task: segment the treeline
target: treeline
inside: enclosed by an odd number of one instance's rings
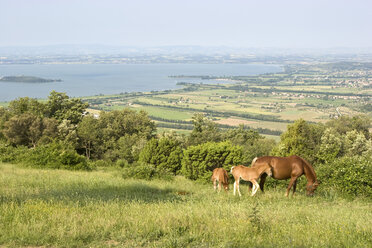
[[[0,108],[0,159],[4,162],[24,163],[33,166],[54,168],[87,169],[100,165],[117,164],[132,164],[140,161],[140,154],[150,140],[159,138],[156,134],[156,125],[144,111],[137,112],[129,109],[124,109],[120,111],[101,112],[98,119],[86,112],[87,104],[78,99],[71,99],[66,94],[53,91],[46,102],[42,102],[26,97],[11,101],[7,108]],[[179,145],[184,149],[191,145],[213,141],[213,142],[232,141],[234,137],[230,134],[237,130],[241,130],[234,135],[248,137],[257,140],[265,140],[258,132],[244,127],[234,128],[228,126],[229,130],[225,130],[227,126],[221,127],[200,114],[194,116],[193,121],[168,124],[175,125],[182,125],[182,129],[188,128],[192,131],[189,137],[175,134],[167,135],[166,139],[180,141]],[[247,160],[252,159],[251,155]],[[275,141],[270,141],[273,145]]]
[[[232,86],[228,86],[228,89],[232,90],[245,91],[257,92],[262,93],[283,92],[288,93],[309,94],[333,95],[338,96],[350,96],[367,97],[371,97],[372,95],[370,94],[358,94],[347,92],[342,93],[336,92],[313,91],[290,90],[288,89],[279,89],[274,87],[268,88],[270,89],[265,89],[254,87],[242,85],[234,85]]]
[[[133,103],[145,106],[149,106],[165,108],[175,109],[179,111],[202,112],[213,116],[224,117],[240,117],[248,119],[253,119],[258,120],[276,122],[289,123],[292,121],[280,119],[279,117],[272,115],[255,114],[243,113],[236,113],[219,111],[207,109],[198,109],[186,107],[180,107],[167,105],[153,104],[136,100]]]
[[[212,170],[218,166],[229,170],[232,165],[241,164],[249,165],[254,157],[269,155],[286,156],[295,154],[304,158],[313,164],[321,184],[319,188],[325,192],[337,192],[348,195],[372,197],[372,144],[370,131],[371,119],[363,115],[351,117],[344,116],[324,123],[310,123],[301,119],[292,123],[282,135],[279,143],[260,135],[257,131],[247,128],[242,125],[237,128],[228,129],[222,128],[201,113],[194,114],[191,124],[177,123],[192,127],[190,134],[186,135],[173,132],[156,135],[156,125],[144,111],[137,112],[129,109],[107,112],[101,112],[98,119],[86,112],[87,104],[78,99],[71,99],[63,93],[52,92],[47,101],[41,102],[28,98],[22,98],[12,101],[7,108],[0,108],[0,162],[21,163],[28,166],[44,168],[82,169],[89,170],[101,166],[116,166],[122,168],[123,177],[149,179],[157,177],[172,179],[174,175],[182,175],[193,180],[209,180]],[[268,181],[268,186],[275,186],[278,182]]]
[[[159,117],[151,116],[150,116],[151,119],[156,121],[160,121],[160,123],[156,123],[158,127],[162,127],[175,129],[186,130],[192,130],[193,128],[193,121],[176,120],[167,119]],[[257,128],[243,127],[246,129],[250,129],[256,131],[261,134],[272,135],[274,135],[279,136],[282,132],[278,130],[273,130],[265,128]],[[228,129],[236,129],[236,127],[230,125],[222,124],[217,124],[219,128]],[[167,123],[162,123],[165,122]]]

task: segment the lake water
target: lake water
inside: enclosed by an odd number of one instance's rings
[[[64,92],[71,97],[91,96],[101,94],[118,94],[124,92],[145,92],[157,90],[177,89],[176,82],[183,82],[221,83],[221,81],[184,78],[170,78],[171,75],[190,75],[231,76],[239,76],[256,75],[264,73],[268,73],[279,72],[283,70],[281,66],[277,65],[253,64],[59,64],[47,65],[34,64],[30,65],[0,65],[0,76],[20,76],[18,75],[33,76],[50,79],[62,79],[64,82],[40,83],[28,83],[0,82],[0,101],[8,101],[13,100],[19,97],[46,98],[52,90],[59,92]]]

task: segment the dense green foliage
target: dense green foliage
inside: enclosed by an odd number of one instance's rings
[[[297,155],[302,157],[311,162],[314,162],[314,154],[318,154],[318,145],[320,142],[324,127],[319,124],[310,124],[301,119],[288,126],[287,131],[281,135],[281,139],[279,144],[273,154],[280,156],[284,156]]]
[[[167,137],[163,137],[159,139],[154,138],[148,142],[141,152],[139,156],[139,161],[142,162],[154,165],[158,169],[170,172],[176,174],[181,169],[182,151],[180,144],[178,140]]]
[[[20,163],[28,166],[40,168],[66,169],[79,170],[90,170],[91,168],[88,163],[85,157],[81,155],[79,155],[73,147],[57,141],[43,145],[38,146],[34,149],[30,149],[24,146],[15,147],[0,143],[0,160],[4,162]]]
[[[76,153],[72,146],[67,146],[60,142],[53,142],[46,145],[42,145],[37,147],[33,149],[28,150],[27,157],[22,161],[34,167],[45,168],[63,169],[84,170],[89,170],[90,168],[85,157]]]
[[[311,162],[318,174],[318,180],[326,187],[347,195],[361,195],[370,196],[371,186],[366,178],[370,173],[370,162],[372,155],[372,143],[370,131],[371,121],[367,116],[359,115],[349,117],[345,115],[322,124],[310,123],[300,119],[289,125],[286,131],[281,135],[279,143],[261,136],[258,132],[241,125],[237,128],[223,129],[209,118],[197,112],[192,118],[192,132],[188,135],[179,135],[172,133],[156,134],[156,126],[145,111],[136,111],[126,108],[109,112],[100,112],[98,116],[86,113],[87,104],[78,99],[70,99],[65,93],[51,92],[47,102],[42,102],[28,98],[20,98],[10,102],[8,108],[0,108],[0,161],[18,163],[40,168],[64,168],[76,170],[115,166],[122,168],[124,178],[131,177],[149,179],[172,175],[183,175],[192,180],[209,181],[212,169],[222,167],[228,170],[234,165],[240,164],[249,165],[254,157],[269,155],[285,156],[298,155]],[[267,186],[283,185],[287,183],[269,180]]]
[[[322,190],[328,190],[330,191],[335,190],[341,193],[344,193],[348,195],[361,196],[366,196],[372,198],[372,157],[353,156],[351,157],[345,156],[324,164],[320,164],[317,168],[317,174],[321,181],[321,185],[325,188]]]
[[[239,146],[233,146],[229,141],[216,143],[214,142],[209,142],[202,144],[188,147],[184,152],[184,157],[182,161],[182,172],[187,178],[195,180],[200,179],[206,181],[210,180],[212,173],[213,169],[218,168],[224,168],[229,171],[232,165],[240,164],[242,160],[242,148]]]

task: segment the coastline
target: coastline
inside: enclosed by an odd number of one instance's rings
[[[96,96],[101,94],[106,95],[112,95],[129,92],[147,92],[178,89],[177,81],[173,78],[169,78],[169,75],[179,75],[183,74],[194,75],[215,75],[215,77],[243,75],[254,76],[266,73],[272,73],[283,71],[283,65],[249,64],[174,64],[99,64],[77,65],[47,65],[43,64],[23,65],[0,65],[0,75],[38,75],[44,78],[63,78],[63,84],[56,82],[52,82],[45,84],[11,83],[7,82],[1,82],[0,89],[0,101],[3,102],[26,96],[39,99],[45,99],[53,89],[58,92],[63,92],[72,97]],[[185,81],[193,83],[198,83],[202,82],[208,84],[209,80],[194,79]],[[225,82],[225,80],[217,80],[214,82]]]

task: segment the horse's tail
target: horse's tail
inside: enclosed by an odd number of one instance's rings
[[[254,164],[258,158],[259,157],[255,157],[252,161],[251,164],[251,166],[252,168]]]

